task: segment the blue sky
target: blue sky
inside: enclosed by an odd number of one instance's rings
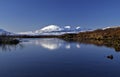
[[[61,26],[69,25],[74,26],[78,26],[92,28],[98,28],[115,25],[120,25],[120,0],[0,0],[0,28],[8,30],[8,31],[17,32],[25,31],[34,30],[41,28],[47,25],[54,24]]]

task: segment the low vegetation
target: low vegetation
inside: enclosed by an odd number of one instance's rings
[[[1,35],[0,38],[0,44],[17,44],[21,41],[15,38],[10,37],[6,35]]]
[[[88,39],[101,40],[116,40],[120,39],[120,27],[116,27],[118,28],[109,28],[104,30],[100,29],[95,30],[93,31],[81,32],[77,34],[65,34],[59,37],[66,39],[70,39],[68,38],[72,39],[83,40],[87,39],[88,41]]]
[[[104,30],[100,29],[92,31],[85,32],[81,32],[77,34],[65,34],[60,36],[60,38],[61,38],[67,41],[71,41],[83,43],[88,44],[93,44],[99,46],[103,46],[110,47],[115,49],[115,51],[120,51],[120,27],[115,27],[117,28],[109,28]]]

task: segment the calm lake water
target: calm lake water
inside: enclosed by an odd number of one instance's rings
[[[0,77],[120,77],[120,53],[115,51],[113,48],[110,48],[102,46],[97,46],[90,44],[82,44],[75,42],[68,42],[58,39],[53,38],[49,39],[23,39],[24,41],[17,45],[0,45]]]

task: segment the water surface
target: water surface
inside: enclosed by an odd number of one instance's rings
[[[98,46],[91,44],[87,44],[75,42],[68,42],[58,39],[54,38],[48,39],[24,39],[24,41],[17,45],[0,45],[0,77],[120,77],[120,53],[115,51],[115,50],[116,49],[103,46]]]

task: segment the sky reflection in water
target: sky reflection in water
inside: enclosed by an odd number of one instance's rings
[[[6,45],[7,46],[5,50],[0,50],[0,77],[119,77],[120,75],[119,73],[120,69],[120,53],[115,51],[113,48],[109,48],[102,46],[97,46],[90,44],[82,44],[75,42],[68,42],[58,39],[52,38],[50,39],[23,39],[23,42],[19,43],[21,44],[19,45],[14,46]],[[0,46],[0,48],[4,47],[6,46]],[[54,52],[49,52],[51,51],[56,51]],[[8,49],[10,48],[11,50]],[[12,52],[7,52],[10,51]]]

